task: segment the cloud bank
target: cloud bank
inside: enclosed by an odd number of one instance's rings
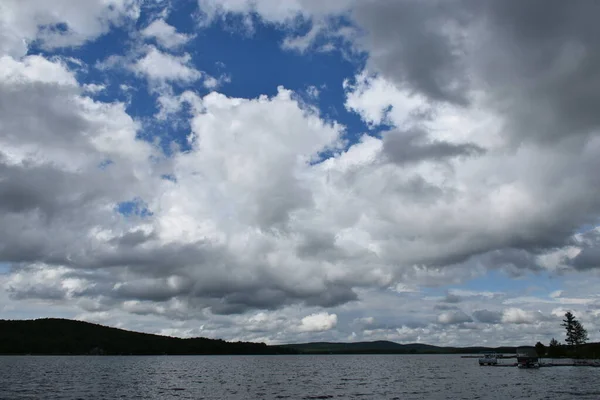
[[[139,22],[149,5],[133,1],[92,1],[84,7],[33,1],[22,7],[11,0],[0,5],[0,227],[0,307],[15,316],[34,315],[48,303],[60,314],[157,332],[265,341],[384,339],[465,345],[464,333],[479,328],[483,342],[493,344],[549,339],[562,311],[574,306],[590,332],[599,324],[600,306],[594,287],[600,265],[599,217],[600,121],[597,116],[599,42],[593,3],[460,1],[441,2],[389,1],[198,1],[197,34],[186,33],[170,23],[164,10]],[[305,102],[297,92],[281,86],[254,97],[217,91],[192,45],[199,34],[232,17],[241,18],[244,41],[261,25],[283,32],[282,52],[320,53],[328,44],[338,57],[364,57],[351,76],[338,77],[346,111],[362,121],[361,133],[352,137],[350,126],[329,116],[317,105],[322,93]],[[87,64],[58,50],[82,48],[114,30],[127,33],[131,52],[117,45],[112,56]],[[145,119],[132,117],[132,100],[114,95],[110,79],[137,79],[146,109],[157,108]],[[465,283],[498,274],[515,285],[492,293],[492,278],[479,290],[447,292]],[[186,127],[182,143],[165,149],[160,140],[175,141],[173,127]],[[83,80],[85,69],[107,73],[105,83]]]

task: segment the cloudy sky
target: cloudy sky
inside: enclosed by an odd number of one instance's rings
[[[600,71],[600,2],[581,0],[439,0],[85,0],[2,0],[0,10],[0,319],[66,317],[152,333],[270,342],[387,340],[445,345],[529,344],[564,337],[559,321],[566,310],[572,310],[596,341],[600,340]]]

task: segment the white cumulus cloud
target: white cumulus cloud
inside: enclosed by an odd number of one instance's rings
[[[193,35],[190,35],[177,32],[176,28],[169,24],[163,19],[157,19],[151,23],[141,31],[142,36],[156,39],[161,46],[170,49],[177,48],[185,44],[193,38]]]
[[[307,332],[317,332],[330,330],[334,328],[337,324],[337,314],[330,314],[326,312],[316,313],[302,318],[299,328],[300,331]]]
[[[133,71],[147,78],[148,80],[156,82],[180,82],[187,83],[195,81],[201,78],[202,73],[196,69],[191,63],[191,56],[187,53],[182,56],[177,56],[161,51],[153,46],[148,46],[147,50],[144,56],[128,67]]]

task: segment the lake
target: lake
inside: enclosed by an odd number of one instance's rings
[[[455,355],[310,355],[286,356],[23,356],[0,356],[0,399],[243,399],[553,399],[600,399],[600,368],[585,368],[567,367],[526,370],[510,368],[479,367],[476,359],[463,359]]]

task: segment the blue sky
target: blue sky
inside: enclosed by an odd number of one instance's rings
[[[349,112],[344,105],[345,95],[342,85],[343,79],[350,79],[364,67],[365,55],[361,52],[354,51],[341,41],[335,43],[340,47],[333,51],[304,54],[283,49],[282,45],[287,35],[286,31],[270,24],[264,24],[258,16],[252,15],[253,27],[250,32],[244,25],[243,18],[235,15],[226,16],[203,29],[198,29],[199,10],[195,1],[186,0],[172,4],[164,21],[177,28],[178,33],[194,35],[189,41],[177,49],[176,54],[189,53],[192,63],[198,69],[216,77],[224,75],[231,79],[219,85],[219,92],[233,97],[254,98],[263,95],[271,96],[276,94],[279,85],[291,90],[304,101],[318,107],[323,118],[333,119],[343,124],[350,144],[356,141],[360,135],[376,128],[369,129],[356,113]],[[127,97],[119,87],[123,84],[133,87],[135,91],[127,107],[127,112],[134,117],[148,123],[145,127],[145,139],[152,141],[156,136],[166,135],[165,143],[175,141],[185,147],[185,136],[190,126],[168,127],[168,132],[162,134],[161,130],[148,134],[156,123],[151,117],[158,111],[156,101],[158,94],[148,92],[143,78],[137,77],[129,71],[114,69],[102,71],[97,68],[87,68],[76,72],[80,83],[105,84],[107,88],[95,96],[98,100],[110,101],[117,99],[126,101]],[[138,43],[129,26],[113,29],[95,40],[78,47],[44,50],[43,43],[33,44],[27,53],[53,56],[72,57],[90,66],[100,63],[115,53],[131,51]],[[134,26],[139,30],[149,25],[163,10],[151,4],[140,9],[140,15]],[[212,91],[199,83],[190,85],[174,85],[175,93],[190,88],[202,95]],[[300,25],[297,31],[301,35],[308,31],[313,24],[309,21]],[[319,90],[318,98],[311,97],[307,91],[313,86]],[[156,44],[156,39],[147,42]],[[115,52],[115,44],[120,46]]]
[[[597,170],[600,166],[600,121],[597,117],[594,67],[599,46],[586,4],[579,3],[569,15],[540,6],[535,22],[517,0],[498,5],[451,1],[439,8],[434,1],[341,0],[336,2],[252,0],[91,0],[87,3],[22,1],[0,3],[0,115],[0,199],[0,259],[0,318],[68,317],[154,333],[282,343],[318,340],[388,340],[464,346],[475,331],[483,344],[530,344],[562,336],[559,319],[569,309],[583,321],[594,341],[600,324],[600,299],[597,293],[600,242]]]

